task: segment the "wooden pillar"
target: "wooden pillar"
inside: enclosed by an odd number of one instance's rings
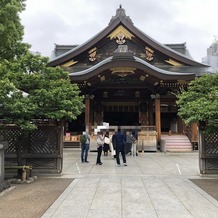
[[[155,117],[156,123],[157,139],[158,143],[160,143],[161,137],[161,123],[160,108],[160,99],[159,95],[156,95],[155,100]]]
[[[192,142],[197,142],[198,140],[198,130],[197,123],[192,123],[191,125],[192,139],[191,137]]]
[[[85,130],[90,133],[91,132],[90,113],[90,100],[89,95],[86,95],[85,98]]]
[[[149,125],[152,126],[154,125],[153,116],[153,102],[154,101],[150,100],[148,102],[148,117]]]

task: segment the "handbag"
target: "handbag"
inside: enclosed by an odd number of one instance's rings
[[[97,143],[99,146],[103,144],[103,141],[99,138],[97,138]]]
[[[104,143],[109,144],[110,144],[110,140],[107,136],[106,138],[105,136]]]

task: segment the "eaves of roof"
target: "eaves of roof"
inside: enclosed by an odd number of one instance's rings
[[[84,70],[76,72],[70,73],[69,75],[72,81],[74,80],[77,81],[87,80],[88,79],[99,74],[105,70],[112,69],[110,68],[117,67],[124,67],[122,66],[128,67],[132,67],[149,73],[154,76],[164,80],[176,80],[174,79],[181,80],[192,80],[195,78],[196,74],[192,72],[193,73],[187,72],[182,72],[170,71],[156,67],[156,66],[152,65],[145,61],[137,57],[133,56],[133,58],[124,58],[114,59],[114,57],[110,57],[97,64],[96,65]]]

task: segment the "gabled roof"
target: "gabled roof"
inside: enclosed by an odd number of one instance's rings
[[[115,17],[114,15],[109,23],[107,27],[100,32],[94,36],[89,40],[82,44],[73,48],[67,52],[63,54],[56,57],[48,63],[48,66],[56,66],[61,65],[73,59],[80,54],[88,50],[94,46],[101,40],[105,38],[120,25],[127,29],[130,32],[136,36],[141,40],[147,44],[154,49],[172,58],[177,61],[189,66],[207,66],[205,65],[193,60],[190,56],[186,56],[186,54],[183,54],[179,52],[174,49],[172,49],[173,45],[164,45],[158,42],[140,30],[136,27],[134,25],[132,21],[129,16],[126,16],[125,11],[121,6],[117,9]]]

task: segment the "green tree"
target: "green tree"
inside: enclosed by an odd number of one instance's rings
[[[5,59],[8,60],[14,60],[12,59],[20,57],[26,50],[30,46],[22,42],[23,37],[24,29],[20,21],[20,19],[19,15],[25,8],[25,3],[24,5],[25,0],[1,0],[0,3],[0,57],[0,62]]]
[[[2,85],[0,87],[0,100],[2,103],[0,106],[0,116],[4,118],[7,123],[12,123],[18,125],[24,132],[36,128],[35,124],[30,121],[33,119],[43,119],[66,120],[73,120],[80,114],[84,107],[83,100],[83,96],[80,95],[80,90],[76,84],[71,84],[68,73],[59,67],[54,68],[50,67],[47,67],[48,59],[39,55],[28,53],[15,62],[10,62],[4,61],[0,67],[0,76]]]
[[[178,95],[178,99],[177,103],[179,107],[178,115],[184,120],[187,125],[193,122],[197,122],[198,123],[202,121],[207,123],[207,128],[206,132],[209,133],[218,132],[218,73],[214,74],[207,74],[200,77],[190,83],[187,90]]]
[[[71,84],[68,74],[63,69],[58,67],[56,68],[47,67],[48,59],[39,55],[35,55],[28,53],[13,62],[3,61],[0,67],[0,118],[3,118],[5,124],[12,124],[17,126],[21,130],[21,134],[18,138],[14,139],[16,141],[15,145],[17,157],[18,165],[22,165],[22,146],[26,146],[27,141],[25,137],[28,137],[29,132],[37,128],[37,123],[33,121],[40,119],[50,119],[63,121],[76,119],[76,118],[82,111],[84,107],[83,101],[84,97],[80,95],[80,90],[76,84]],[[18,176],[21,177],[22,173],[18,169]]]
[[[80,114],[83,107],[83,97],[78,95],[80,94],[77,85],[72,85],[67,73],[60,68],[53,68],[47,67],[48,59],[39,55],[33,55],[28,51],[29,45],[22,42],[23,36],[23,27],[20,21],[19,15],[25,8],[24,0],[1,0],[0,3],[0,81],[0,116],[8,123],[13,123],[19,126],[24,131],[36,128],[36,126],[29,121],[34,118],[55,119],[67,119],[65,120],[75,119]]]
[[[83,101],[84,97],[80,95],[80,90],[76,84],[71,84],[68,74],[61,68],[57,67],[55,68],[47,67],[48,59],[39,55],[31,54],[28,50],[30,46],[22,42],[23,36],[23,27],[20,21],[19,14],[25,9],[24,0],[1,0],[0,3],[0,83],[0,119],[4,120],[4,124],[12,124],[17,126],[21,131],[20,140],[24,143],[29,131],[38,128],[34,120],[38,119],[69,120],[75,119],[82,111],[84,107]],[[15,142],[16,152],[17,152],[18,166],[21,162],[21,144]]]

